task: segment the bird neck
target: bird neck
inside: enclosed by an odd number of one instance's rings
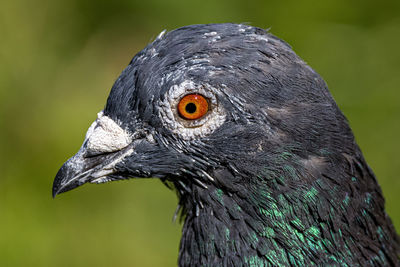
[[[249,263],[255,260],[257,252],[256,248],[258,241],[258,233],[253,229],[255,221],[251,219],[240,204],[236,202],[233,195],[227,195],[221,190],[216,188],[205,190],[201,188],[197,188],[195,197],[196,201],[192,201],[186,207],[186,214],[181,241],[179,263],[180,266],[236,266],[238,262],[245,261]]]
[[[385,216],[380,192],[371,191],[366,187],[363,192],[351,191],[360,185],[360,179],[350,175],[341,177],[341,181],[347,185],[345,189],[333,179],[315,175],[308,177],[296,177],[304,180],[297,184],[293,177],[285,177],[270,179],[253,179],[256,183],[242,183],[247,186],[235,191],[223,190],[216,186],[210,185],[206,189],[198,186],[193,186],[188,196],[181,196],[186,214],[181,242],[179,257],[180,266],[271,266],[298,264],[302,265],[327,264],[339,265],[366,264],[387,264],[391,260],[385,254],[384,248],[394,247],[387,238],[394,235],[390,223]],[[364,177],[376,187],[374,177]],[[287,166],[289,175],[296,175],[296,171]],[[377,238],[382,247],[375,247]],[[365,247],[359,245],[359,240],[363,240]],[[374,246],[375,251],[370,252],[369,246]],[[326,169],[326,173],[334,173]],[[380,225],[375,222],[381,220]]]
[[[256,192],[247,191],[246,193],[227,194],[220,189],[215,188],[203,192],[199,189],[196,197],[198,202],[193,206],[188,207],[182,234],[179,260],[180,266],[237,266],[241,264],[248,266],[271,266],[289,265],[291,260],[304,264],[313,263],[305,255],[319,251],[326,253],[326,249],[318,248],[322,243],[322,234],[319,229],[309,222],[307,217],[309,207],[302,204],[292,207],[283,195],[273,198],[266,188],[258,188]],[[312,199],[317,195],[311,188],[306,194]],[[259,203],[260,195],[265,199],[265,203]],[[295,213],[300,215],[298,218]]]

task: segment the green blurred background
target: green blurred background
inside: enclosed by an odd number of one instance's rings
[[[102,185],[87,185],[52,200],[51,185],[57,171],[64,161],[78,150],[88,127],[102,108],[113,82],[134,55],[162,31],[189,24],[227,22],[247,22],[263,28],[271,28],[271,32],[289,42],[297,53],[324,77],[339,105],[348,118],[361,148],[368,162],[377,175],[387,201],[386,208],[400,231],[400,178],[399,138],[400,126],[400,1],[357,0],[289,1],[212,1],[114,0],[72,0],[68,1],[40,0],[4,0],[0,6],[0,266],[175,266],[178,253],[181,225],[171,221],[177,202],[176,196],[156,180],[133,180]]]

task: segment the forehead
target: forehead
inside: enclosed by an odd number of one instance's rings
[[[209,84],[217,88],[222,83],[232,90],[243,91],[243,88],[238,88],[239,83],[249,80],[251,74],[253,79],[265,80],[265,76],[262,72],[269,72],[267,68],[274,56],[280,54],[284,50],[291,52],[290,48],[283,42],[263,30],[245,25],[229,24],[214,24],[212,25],[198,25],[183,27],[160,36],[135,56],[113,86],[105,110],[105,114],[121,117],[133,110],[144,112],[150,108],[150,104],[159,99],[163,100],[166,93],[173,86],[189,80],[199,84]],[[249,73],[249,70],[257,70],[253,73]]]
[[[162,95],[172,86],[189,79],[196,82],[206,79],[219,71],[225,71],[229,68],[245,63],[246,59],[252,56],[258,46],[256,42],[244,41],[251,33],[246,33],[243,27],[247,29],[255,31],[255,28],[241,25],[199,25],[184,27],[168,33],[158,38],[132,60],[132,64],[138,66],[138,85],[154,90]]]

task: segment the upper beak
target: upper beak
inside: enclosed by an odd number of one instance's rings
[[[128,147],[120,151],[89,157],[85,155],[85,149],[81,148],[76,155],[72,157],[66,162],[64,163],[57,173],[53,183],[52,192],[53,197],[59,194],[73,189],[88,182],[95,183],[101,183],[122,178],[117,172],[115,165],[126,156],[132,153],[132,149]]]
[[[79,151],[62,166],[56,175],[53,184],[52,193],[53,197],[60,193],[71,190],[87,182],[99,183],[125,178],[116,172],[115,166],[127,156],[133,153],[133,148],[131,136],[114,121],[100,112],[96,121],[92,124],[87,133],[83,144]]]

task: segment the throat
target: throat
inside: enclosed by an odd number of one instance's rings
[[[268,240],[273,241],[274,231],[268,224],[259,212],[255,210],[253,205],[249,201],[251,197],[238,194],[227,194],[220,189],[197,190],[191,197],[195,196],[195,201],[192,197],[187,203],[184,203],[186,216],[182,232],[182,237],[180,246],[179,261],[179,266],[269,266],[272,262],[280,263],[280,260],[271,258],[269,259],[264,255],[279,255],[273,250],[278,249],[278,244],[275,248]]]
[[[214,206],[195,207],[193,212],[188,212],[184,223],[179,256],[180,254],[179,262],[180,266],[236,266],[238,262],[242,262],[248,258],[256,256],[256,248],[258,241],[257,234],[246,221],[243,215],[240,214],[241,210],[239,206],[235,206],[228,208],[224,206],[224,202]]]

